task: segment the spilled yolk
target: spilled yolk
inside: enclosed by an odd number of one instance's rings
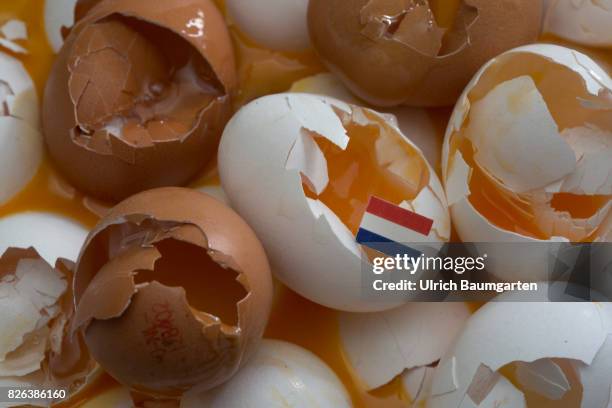
[[[326,158],[328,168],[329,184],[317,198],[306,182],[302,184],[308,198],[319,199],[338,216],[354,235],[357,231],[370,197],[375,196],[398,205],[403,201],[413,199],[428,181],[428,171],[423,160],[414,149],[397,138],[393,142],[393,149],[403,150],[404,156],[401,177],[380,164],[376,155],[383,138],[396,138],[395,134],[390,131],[382,132],[375,126],[364,126],[350,124],[345,126],[350,138],[347,148],[343,150],[324,137],[315,137],[314,139]]]
[[[431,9],[434,15],[437,25],[442,28],[452,28],[454,22],[460,7],[462,0],[429,0],[430,9]]]

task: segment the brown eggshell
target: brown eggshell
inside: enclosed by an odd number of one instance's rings
[[[57,304],[60,308],[60,314],[49,322],[49,332],[47,356],[41,364],[41,368],[43,381],[40,385],[57,388],[63,388],[68,391],[67,395],[71,397],[88,385],[87,379],[95,372],[97,365],[92,359],[85,345],[82,330],[71,330],[74,314],[74,303],[72,287],[74,262],[59,258],[56,262],[54,269],[64,276],[69,285],[65,291],[58,300]],[[43,264],[47,265],[46,261],[41,257],[35,249],[31,247],[26,249],[10,247],[0,257],[0,279],[15,272],[20,261],[26,259],[31,259]]]
[[[137,192],[156,187],[185,184],[201,170],[214,155],[223,128],[231,114],[231,97],[235,92],[237,78],[231,40],[222,15],[211,0],[178,0],[159,2],[146,2],[138,0],[108,0],[83,4],[87,12],[70,32],[55,62],[46,86],[43,108],[43,128],[46,142],[53,159],[66,178],[87,194],[104,200],[117,201]]]
[[[195,385],[211,388],[229,379],[245,362],[259,344],[269,316],[272,298],[272,280],[268,262],[261,244],[249,226],[232,210],[210,196],[194,190],[168,187],[148,191],[133,196],[114,207],[90,234],[80,254],[75,273],[74,289],[77,306],[76,327],[84,328],[86,341],[93,356],[105,370],[119,381],[137,391],[165,397],[177,396]]]
[[[312,43],[330,70],[337,74],[356,95],[374,105],[381,106],[405,105],[427,107],[452,105],[471,78],[482,64],[506,50],[535,41],[540,33],[542,0],[461,0],[452,27],[446,31],[438,27],[428,1],[421,2],[401,0],[310,0],[308,13],[309,27]]]

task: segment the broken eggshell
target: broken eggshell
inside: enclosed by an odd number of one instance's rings
[[[44,149],[42,136],[39,130],[39,119],[38,100],[35,88],[31,78],[20,61],[0,51],[0,205],[4,204],[21,191],[35,175],[41,163]]]
[[[451,2],[403,0],[311,0],[309,4],[309,26],[312,43],[330,70],[339,76],[349,89],[361,98],[376,106],[393,106],[402,104],[414,106],[443,106],[452,105],[472,76],[484,62],[504,51],[536,40],[540,32],[542,5],[541,0],[524,0],[508,2],[503,0],[460,0]]]
[[[537,302],[521,298],[514,294],[504,294],[481,308],[469,319],[465,327],[436,369],[431,387],[431,397],[426,405],[431,408],[478,407],[498,406],[511,408],[527,406],[526,401],[537,399],[552,404],[536,406],[580,406],[592,408],[607,408],[611,382],[608,369],[610,359],[609,340],[612,333],[612,309],[608,303],[564,302]],[[576,398],[582,386],[582,405],[564,405],[572,398]],[[490,405],[484,401],[498,400],[500,405]],[[513,367],[513,377],[508,377],[508,367]],[[584,405],[585,400],[598,403]]]
[[[225,5],[231,21],[235,23],[242,33],[257,44],[270,49],[280,51],[298,52],[307,49],[310,45],[307,22],[308,0],[262,0],[255,2],[251,0],[226,0]]]
[[[27,26],[22,20],[13,19],[2,23],[0,27],[0,47],[3,47],[17,54],[27,54],[28,50],[15,41],[28,40]]]
[[[231,380],[219,387],[204,393],[196,387],[184,395],[181,402],[181,408],[194,408],[204,406],[210,408],[241,407],[266,407],[271,408],[292,407],[347,408],[352,406],[350,398],[343,385],[333,371],[315,355],[309,351],[293,344],[277,340],[265,339],[249,363],[238,372]]]
[[[378,111],[389,115],[389,120],[394,120],[401,131],[406,135],[410,135],[410,140],[416,144],[422,151],[429,163],[436,169],[440,168],[443,137],[437,130],[434,121],[426,109],[403,106],[386,109],[378,109]],[[350,104],[363,106],[364,102],[355,97],[333,74],[326,72],[301,79],[293,84],[289,91],[293,93],[305,93],[329,96]]]
[[[76,260],[88,232],[85,227],[73,220],[57,214],[46,212],[21,212],[0,218],[0,254],[11,247],[33,247],[47,263],[54,265],[60,257],[72,261]]]
[[[419,303],[415,302],[387,311],[375,313],[340,313],[338,318],[341,343],[345,360],[351,369],[352,374],[366,390],[372,390],[389,383],[397,376],[404,374],[409,382],[411,378],[418,377],[416,370],[420,368],[423,375],[427,368],[438,361],[446,352],[470,315],[470,310],[467,304],[459,302],[441,303]],[[422,397],[413,387],[407,386],[411,399],[416,400]]]
[[[610,228],[612,184],[612,124],[609,119],[612,103],[609,98],[612,81],[606,72],[587,56],[574,50],[554,45],[537,44],[514,49],[493,59],[478,72],[458,101],[447,129],[443,150],[443,178],[454,225],[462,242],[476,242],[479,252],[488,254],[487,270],[503,280],[525,280],[536,281],[549,279],[550,252],[534,251],[522,243],[537,243],[595,241],[604,239]],[[568,85],[564,87],[555,86],[560,80]],[[510,247],[499,243],[519,243]]]
[[[2,252],[0,259],[0,326],[11,330],[0,330],[0,386],[8,388],[24,387],[37,388],[48,387],[66,389],[69,397],[73,396],[89,383],[88,379],[95,371],[96,365],[90,358],[83,341],[81,333],[71,333],[69,329],[74,309],[71,286],[73,263],[60,259],[53,268],[32,248],[26,249],[11,247]],[[38,406],[48,406],[50,401],[34,403]]]
[[[49,151],[57,166],[68,179],[81,190],[97,198],[116,201],[149,188],[187,183],[214,155],[222,129],[231,112],[231,99],[236,83],[235,63],[230,38],[222,15],[211,0],[179,0],[169,3],[145,3],[135,0],[121,0],[96,3],[74,26],[55,62],[47,85],[43,107],[44,134]]]
[[[341,190],[332,186],[341,176],[327,171],[342,161],[354,166],[358,158],[350,150],[351,136],[348,127],[356,132],[354,145],[359,146],[364,140],[359,132],[366,130],[376,133],[375,155],[366,155],[375,162],[372,169],[382,172],[404,186],[411,185],[411,194],[402,196],[397,204],[435,220],[430,235],[408,234],[398,239],[402,242],[424,242],[439,243],[449,240],[450,224],[444,195],[437,177],[419,150],[383,115],[327,97],[304,94],[279,94],[263,97],[243,107],[227,125],[220,146],[218,159],[221,182],[233,206],[254,228],[266,248],[276,277],[299,294],[319,304],[346,311],[369,311],[389,309],[404,302],[397,299],[371,299],[363,294],[362,273],[369,268],[367,256],[355,239],[355,227],[363,215],[367,202],[357,201],[353,187],[361,194],[360,188],[376,187],[384,182],[375,180],[371,183],[362,180],[371,175],[348,168],[344,174],[349,185]],[[354,211],[344,221],[321,199],[315,198],[326,192],[344,195],[333,204],[349,205]],[[338,161],[328,162],[318,143],[328,144],[326,152],[334,151],[342,157]]]
[[[114,207],[90,234],[81,252],[75,272],[76,326],[84,329],[87,344],[93,356],[105,370],[120,382],[138,391],[154,395],[176,397],[196,384],[208,389],[217,386],[235,374],[255,350],[262,336],[270,311],[272,296],[272,282],[268,263],[263,248],[250,228],[236,213],[212,197],[194,190],[179,188],[160,188],[135,195]]]
[[[569,41],[588,46],[606,48],[612,48],[612,0],[547,0],[543,26],[543,32],[555,35]]]

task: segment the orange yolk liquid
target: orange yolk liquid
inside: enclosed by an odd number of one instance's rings
[[[403,168],[403,177],[398,176],[386,168],[380,165],[376,156],[377,142],[383,137],[397,137],[390,134],[383,136],[377,127],[351,124],[346,126],[350,139],[347,148],[343,150],[328,140],[322,137],[315,137],[316,142],[327,160],[329,183],[325,189],[318,197],[311,190],[307,183],[302,184],[307,197],[320,200],[338,216],[354,235],[356,234],[370,197],[375,196],[398,205],[403,201],[413,199],[428,181],[429,174],[424,162],[414,149],[397,139],[395,149],[403,149],[406,157],[407,166]]]

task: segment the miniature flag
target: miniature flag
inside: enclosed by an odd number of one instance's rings
[[[407,254],[408,256],[415,257],[419,256],[421,252],[402,243],[422,242],[429,234],[433,225],[433,220],[409,210],[400,207],[376,197],[372,196],[369,202],[359,228],[356,238],[358,243],[390,256]]]

